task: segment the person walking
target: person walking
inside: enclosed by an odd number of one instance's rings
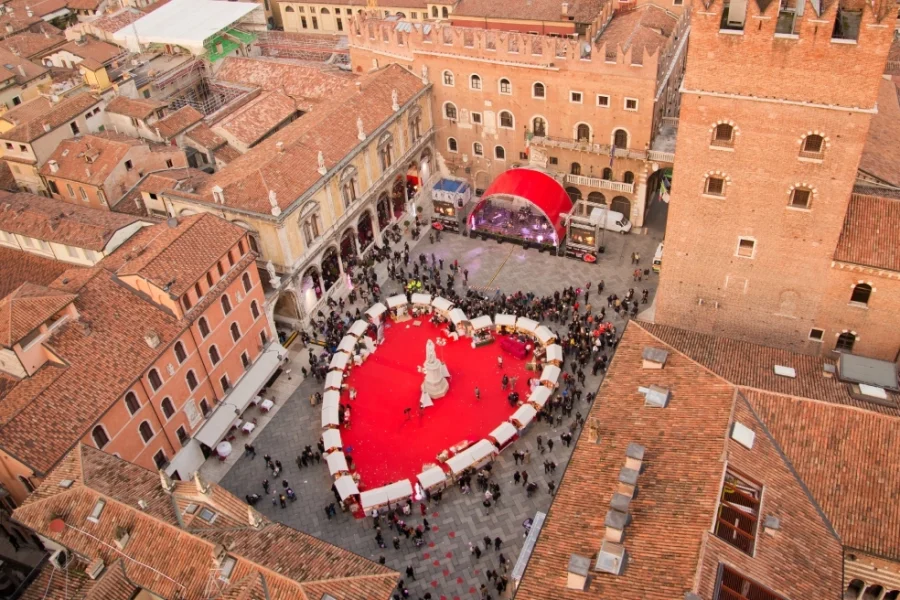
[[[521,475],[519,471],[516,471],[513,477],[515,486],[516,485],[518,485],[521,479]]]
[[[528,474],[527,472],[523,470],[521,473],[522,473],[523,486],[527,486],[528,482]]]
[[[494,538],[494,549],[495,551],[499,551],[502,544],[502,540],[499,536]]]
[[[406,576],[412,579],[412,580],[416,580],[415,574],[414,570],[412,566],[407,566],[406,571]]]
[[[551,496],[555,496],[555,484],[552,480],[548,482],[548,490]]]
[[[399,550],[400,548],[400,541],[399,537],[395,536],[394,536],[392,540],[392,543],[395,550]]]
[[[491,536],[484,536],[483,540],[486,552],[492,549],[492,541],[490,537]]]
[[[474,393],[476,400],[480,400],[480,390],[478,386],[475,386],[474,391]]]

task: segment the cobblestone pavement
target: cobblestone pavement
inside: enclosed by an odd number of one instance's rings
[[[358,520],[345,513],[328,520],[324,509],[334,498],[330,490],[331,480],[324,462],[300,469],[294,461],[306,445],[315,446],[320,436],[320,406],[311,406],[308,397],[322,386],[311,379],[302,382],[297,390],[283,404],[279,412],[254,441],[259,457],[241,457],[220,483],[242,498],[249,493],[262,493],[261,481],[271,476],[264,467],[262,454],[267,453],[284,463],[283,475],[299,498],[284,510],[265,499],[256,507],[267,516],[373,560],[383,556],[387,565],[399,571],[413,599],[430,592],[433,598],[478,598],[480,585],[488,583],[485,573],[490,569],[501,571],[499,556],[504,555],[511,571],[524,541],[523,520],[548,510],[551,500],[547,482],[559,483],[572,452],[558,438],[574,419],[564,419],[558,428],[545,422],[535,423],[511,449],[530,450],[529,465],[515,465],[510,449],[494,460],[493,478],[501,487],[501,500],[486,512],[477,488],[465,496],[455,487],[444,492],[442,502],[429,505],[426,516],[432,528],[420,550],[402,536],[398,551],[391,546],[392,530],[384,529],[387,549],[380,549],[375,542],[371,519]],[[648,267],[659,239],[656,235],[607,236],[607,252],[596,265],[522,249],[518,246],[469,239],[446,233],[440,243],[430,244],[426,236],[412,251],[413,256],[422,251],[448,261],[459,259],[461,268],[468,268],[470,285],[547,294],[570,285],[581,286],[590,279],[596,285],[601,278],[606,282],[604,297],[612,291],[621,295],[633,286],[638,294],[645,285],[654,294],[657,281],[655,274],[640,284],[632,281],[631,252],[636,249],[642,254],[641,267]],[[482,544],[485,536],[502,538],[501,551],[488,550],[478,559],[470,553],[469,544]],[[540,489],[528,498],[523,485],[514,485],[513,472],[524,469]],[[555,441],[552,452],[541,455],[536,445],[537,436]],[[586,392],[595,391],[601,380],[587,373]],[[545,474],[542,464],[547,458],[558,464],[555,473]],[[417,504],[413,516],[406,520],[415,527],[423,522]],[[396,293],[400,288],[393,282],[384,285],[385,294]],[[584,400],[573,409],[586,415],[589,408]],[[415,569],[414,582],[404,575],[408,565]],[[385,266],[378,266],[379,279],[383,281]],[[620,332],[624,321],[614,318]],[[592,301],[598,307],[600,298]],[[273,482],[278,490],[281,482]]]

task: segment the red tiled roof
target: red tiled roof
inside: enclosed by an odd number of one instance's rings
[[[21,193],[0,195],[0,229],[9,232],[33,238],[102,252],[116,232],[134,223],[139,222],[138,218],[68,203],[23,192]]]
[[[168,115],[164,118],[158,121],[153,125],[164,139],[170,139],[183,131],[192,125],[202,121],[203,117],[202,113],[190,106],[185,106]]]
[[[30,333],[75,300],[76,296],[57,291],[43,286],[27,283],[0,300],[0,346],[10,348],[20,341]]]
[[[229,57],[222,61],[222,65],[216,73],[216,79],[236,84],[257,86],[267,91],[278,91],[297,100],[315,102],[331,98],[358,78],[354,74],[320,63],[270,58],[257,58]]]
[[[226,140],[217,134],[205,123],[201,123],[189,131],[186,136],[200,146],[209,150],[213,150],[217,149],[225,144]]]
[[[83,59],[83,64],[91,69],[97,69],[109,62],[118,56],[123,55],[124,50],[118,46],[99,40],[92,36],[85,36],[82,42],[73,40],[62,46],[59,50],[64,50],[74,55]]]
[[[134,99],[123,96],[117,96],[108,103],[106,108],[106,112],[140,119],[145,119],[152,115],[155,111],[165,107],[165,103],[150,99]]]
[[[126,7],[112,14],[104,16],[90,22],[91,27],[98,29],[107,33],[114,33],[122,29],[143,17],[144,13],[134,8]]]
[[[850,198],[843,226],[834,255],[835,260],[876,268],[900,272],[900,246],[897,242],[898,231],[900,231],[900,199],[853,193]],[[871,189],[872,194],[879,194],[877,190]]]
[[[82,93],[61,100],[55,104],[43,97],[37,98],[4,114],[2,118],[8,120],[21,116],[32,115],[29,119],[21,121],[12,129],[0,135],[0,139],[29,143],[47,134],[43,125],[49,125],[51,131],[64,125],[100,103],[100,99],[90,94]],[[22,107],[29,106],[30,113]]]
[[[23,85],[33,80],[46,74],[48,70],[46,67],[36,64],[24,56],[17,56],[12,52],[4,48],[0,48],[0,65],[3,65],[5,70],[10,70],[14,75],[18,84]]]
[[[532,0],[525,2],[518,0],[460,0],[456,7],[451,14],[451,18],[457,16],[534,21],[548,21],[552,22],[567,21],[569,17],[574,17],[574,21],[580,23],[590,23],[598,17],[605,0],[569,0],[567,16],[562,15],[561,2],[554,0]]]
[[[276,127],[296,114],[297,110],[295,102],[289,97],[278,92],[264,92],[247,104],[241,107],[214,125],[216,129],[231,135],[235,139],[249,147],[262,139]]]
[[[878,110],[872,119],[859,165],[860,170],[894,186],[900,186],[900,149],[896,142],[900,137],[900,101],[898,101],[898,85],[900,78],[895,76],[892,80],[881,80],[877,102]]]
[[[72,267],[71,264],[37,255],[32,253],[0,246],[0,298],[5,297],[23,284],[28,283],[44,286],[48,285],[64,272]]]
[[[221,161],[226,165],[238,159],[242,155],[239,151],[229,144],[226,144],[214,151],[214,156],[216,159]]]
[[[615,14],[596,42],[597,47],[602,47],[605,43],[609,52],[616,48],[622,53],[630,51],[634,54],[632,60],[636,63],[642,62],[643,53],[655,53],[665,44],[677,25],[678,19],[676,15],[658,6],[651,4],[645,4],[631,11]]]
[[[58,34],[49,32],[43,33],[38,33],[28,31],[17,34],[0,41],[0,47],[26,58],[31,58],[38,55],[42,55],[47,51],[65,43],[65,37]]]
[[[67,6],[72,10],[97,10],[102,0],[67,0]]]
[[[87,135],[62,141],[39,172],[44,175],[98,186],[102,186],[115,168],[124,161],[127,154],[134,146],[143,145],[142,140],[121,135],[112,134],[105,136]],[[50,160],[56,161],[57,171],[53,170],[49,164]]]
[[[389,600],[399,573],[303,533],[269,520],[216,484],[210,484],[205,494],[192,482],[175,482],[172,492],[163,490],[158,474],[83,445],[77,446],[15,512],[16,520],[91,561],[100,558],[108,565],[116,565],[124,571],[124,577],[114,574],[119,586],[126,581],[163,598],[207,599],[210,573],[216,568],[214,550],[221,546],[236,560],[230,580],[217,598],[257,598],[262,589],[269,600],[319,599],[326,593],[341,600]],[[133,532],[126,548],[130,560],[121,561],[121,555],[115,548],[116,530],[123,525]],[[189,503],[216,513],[215,525],[209,525],[184,510]],[[97,523],[86,520],[100,498],[107,502]],[[65,526],[60,533],[52,530],[49,523],[63,513]],[[73,480],[70,488],[59,487],[62,479]],[[103,585],[110,568],[95,585]],[[143,511],[137,506],[140,499],[147,505]],[[251,515],[259,525],[249,524]]]

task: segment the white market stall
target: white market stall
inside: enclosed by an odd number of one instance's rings
[[[561,346],[557,344],[552,344],[546,347],[546,359],[547,363],[558,366],[561,366],[563,359],[563,350]]]
[[[470,455],[473,461],[472,465],[476,468],[478,468],[491,461],[497,455],[497,448],[488,440],[482,439],[469,448],[467,451]]]
[[[339,410],[338,405],[324,405],[323,403],[321,422],[323,428],[331,428],[339,426]]]
[[[345,335],[341,340],[337,348],[338,352],[346,353],[351,355],[354,354],[357,342],[357,338],[350,335]]]
[[[483,315],[471,320],[470,325],[473,332],[477,332],[484,329],[488,329],[492,327],[493,323],[491,317],[488,315]]]
[[[340,401],[340,392],[333,390],[327,390],[323,396],[323,406],[331,405],[332,404],[335,406],[339,405]]]
[[[552,394],[552,390],[543,386],[539,386],[533,390],[527,401],[527,402],[539,409],[544,407]]]
[[[390,484],[384,487],[389,502],[397,502],[413,496],[413,489],[411,483],[408,479],[404,479]]]
[[[536,328],[534,333],[541,345],[546,346],[556,341],[556,336],[547,326],[541,325]]]
[[[365,334],[368,329],[369,325],[368,323],[362,320],[356,320],[351,326],[348,331],[348,335],[359,337]]]
[[[407,311],[408,301],[406,295],[402,294],[398,294],[387,299],[387,305],[391,314],[395,319],[405,317],[407,316]]]
[[[342,450],[342,442],[340,433],[338,429],[328,429],[322,434],[322,439],[326,454],[335,450]]]
[[[432,304],[437,314],[445,319],[449,319],[449,313],[453,307],[453,303],[450,301],[442,297],[436,297],[432,300]]]
[[[487,435],[489,438],[493,439],[496,446],[501,449],[515,438],[518,432],[514,425],[508,422],[504,422]]]
[[[327,455],[326,460],[331,475],[336,475],[350,472],[349,471],[349,467],[346,461],[345,455],[341,450]]]
[[[550,384],[552,387],[556,387],[561,372],[560,368],[554,365],[546,365],[543,369],[540,378],[541,385],[546,385]]]
[[[417,479],[422,488],[426,490],[430,490],[435,489],[435,491],[443,489],[447,482],[447,477],[445,472],[439,467],[432,467],[417,475]]]
[[[411,311],[414,317],[423,315],[431,312],[432,308],[432,297],[430,294],[420,293],[415,293],[411,295],[412,305]]]
[[[491,331],[493,324],[491,317],[487,315],[483,315],[473,319],[470,323],[470,334],[472,338],[472,347],[478,347],[495,342]]]
[[[465,328],[468,324],[468,320],[465,314],[461,309],[457,308],[452,308],[449,314],[449,318],[452,323],[456,326],[458,330],[461,328]],[[459,331],[460,334],[464,333],[463,331]]]
[[[515,329],[516,321],[515,315],[503,314],[496,314],[494,320],[495,324],[497,327],[498,332],[509,333]]]
[[[539,324],[538,322],[528,318],[524,317],[519,317],[516,322],[516,328],[518,331],[527,333],[531,335],[534,335],[537,328],[538,328]]]
[[[331,360],[329,364],[329,370],[343,371],[346,367],[350,359],[350,355],[346,353],[342,352],[338,352],[333,355]]]
[[[360,494],[358,487],[356,483],[351,476],[345,475],[337,478],[334,485],[342,501],[346,501],[349,498],[351,498]]]
[[[510,418],[510,422],[520,431],[524,430],[532,421],[536,414],[536,410],[531,404],[523,404]]]
[[[335,390],[340,391],[343,384],[343,373],[340,371],[331,371],[326,375],[325,386],[325,390]]]
[[[388,310],[386,306],[380,302],[375,304],[366,311],[366,315],[372,323],[377,324],[381,323],[384,313]]]
[[[388,504],[389,503],[387,492],[385,487],[382,487],[360,492],[360,498],[363,509],[367,514],[373,509],[377,509]]]
[[[456,454],[445,461],[445,463],[454,475],[457,475],[473,464],[475,461],[468,449]]]

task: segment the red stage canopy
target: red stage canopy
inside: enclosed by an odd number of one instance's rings
[[[560,214],[571,212],[573,205],[570,198],[561,184],[548,175],[540,171],[522,168],[509,169],[496,178],[484,193],[482,200],[472,213],[477,212],[485,201],[493,195],[506,195],[520,197],[530,202],[546,216],[550,222],[556,229],[558,243],[564,235],[565,228],[560,222]]]

